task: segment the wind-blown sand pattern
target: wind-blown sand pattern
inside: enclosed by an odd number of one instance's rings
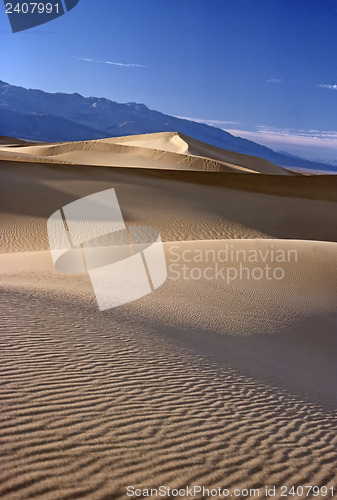
[[[81,155],[82,164],[72,165],[73,144],[50,156],[58,145],[12,145],[1,148],[0,174],[2,223],[1,286],[1,469],[0,498],[11,499],[125,499],[128,484],[140,488],[203,486],[210,488],[261,488],[260,498],[265,498],[264,487],[310,485],[337,487],[336,379],[337,327],[336,177],[321,176],[269,175],[192,170],[172,155],[196,155],[203,162],[199,143],[174,134],[99,140],[95,144],[123,147],[167,151],[168,170],[154,156],[150,168],[139,164],[122,168],[125,158],[114,166],[100,165],[100,151],[94,163],[89,150]],[[179,256],[226,248],[265,251],[271,248],[297,251],[297,259],[281,264],[286,272],[283,280],[237,280],[227,284],[224,280],[174,280],[170,270],[167,282],[154,293],[120,308],[99,312],[88,275],[63,274],[54,270],[48,247],[46,221],[54,211],[76,199],[114,186],[126,223],[153,226],[161,233],[169,266],[172,258],[172,247]],[[39,163],[18,155],[26,148],[33,148]],[[219,161],[220,150],[209,147],[207,161]],[[45,162],[52,157],[63,164]],[[43,160],[41,150],[50,148]],[[208,263],[198,264],[203,271]],[[245,263],[251,269],[255,263]]]

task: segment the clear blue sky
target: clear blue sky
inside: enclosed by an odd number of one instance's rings
[[[337,157],[337,0],[80,0],[79,4],[67,14],[45,25],[13,35],[2,3],[0,7],[0,79],[16,85],[49,91],[78,92],[85,96],[102,96],[120,102],[134,101],[144,103],[149,107],[169,114],[203,120],[280,150],[284,149],[311,157]],[[125,64],[124,66],[93,61],[104,61]]]

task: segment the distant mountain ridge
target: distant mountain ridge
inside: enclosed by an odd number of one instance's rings
[[[328,169],[327,165],[306,160],[282,153],[278,153],[266,147],[240,137],[236,137],[221,129],[204,124],[178,118],[150,109],[145,105],[132,102],[124,104],[119,103],[103,98],[90,97],[86,98],[79,94],[49,93],[39,90],[13,86],[0,80],[0,135],[15,137],[32,141],[54,142],[87,140],[121,136],[176,131],[208,144],[231,151],[264,158],[279,165],[306,168]]]

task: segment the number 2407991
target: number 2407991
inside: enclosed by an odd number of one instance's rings
[[[38,3],[30,2],[28,3],[21,3],[23,4],[18,3],[14,4],[15,3],[6,3],[6,13],[9,14],[17,13],[18,14],[35,14],[33,13],[42,14],[59,14],[59,3]]]

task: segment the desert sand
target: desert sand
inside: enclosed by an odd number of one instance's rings
[[[2,304],[1,349],[1,499],[126,499],[128,486],[143,488],[201,486],[226,489],[259,488],[259,498],[265,498],[265,486],[276,486],[276,498],[281,498],[280,486],[337,486],[336,380],[337,328],[337,185],[335,176],[296,175],[266,161],[213,148],[178,133],[137,136],[64,144],[26,144],[3,138],[0,152],[2,252],[0,258]],[[168,267],[168,280],[154,293],[121,307],[99,312],[88,274],[64,274],[54,269],[49,250],[46,221],[55,210],[78,198],[114,187],[127,225],[149,225],[161,231]],[[283,268],[284,279],[214,279],[215,261],[193,261],[199,255],[217,255],[226,248],[265,255],[271,248],[293,258],[275,265],[269,252],[266,263]],[[187,276],[175,277],[183,264],[188,265]],[[203,272],[201,279],[192,279],[191,267]],[[249,273],[257,264],[253,262],[243,262]],[[221,262],[225,269],[233,263]],[[311,494],[305,498],[324,498]],[[250,498],[243,493],[235,498]]]
[[[52,163],[59,163],[92,165],[166,169],[202,170],[220,172],[239,172],[262,173],[280,175],[293,175],[289,171],[266,160],[242,154],[235,153],[217,148],[198,141],[181,134],[173,132],[120,137],[99,140],[40,145],[22,144],[22,140],[16,144],[6,137],[2,140],[4,147],[0,147],[0,157],[6,158],[30,161],[46,161]]]

